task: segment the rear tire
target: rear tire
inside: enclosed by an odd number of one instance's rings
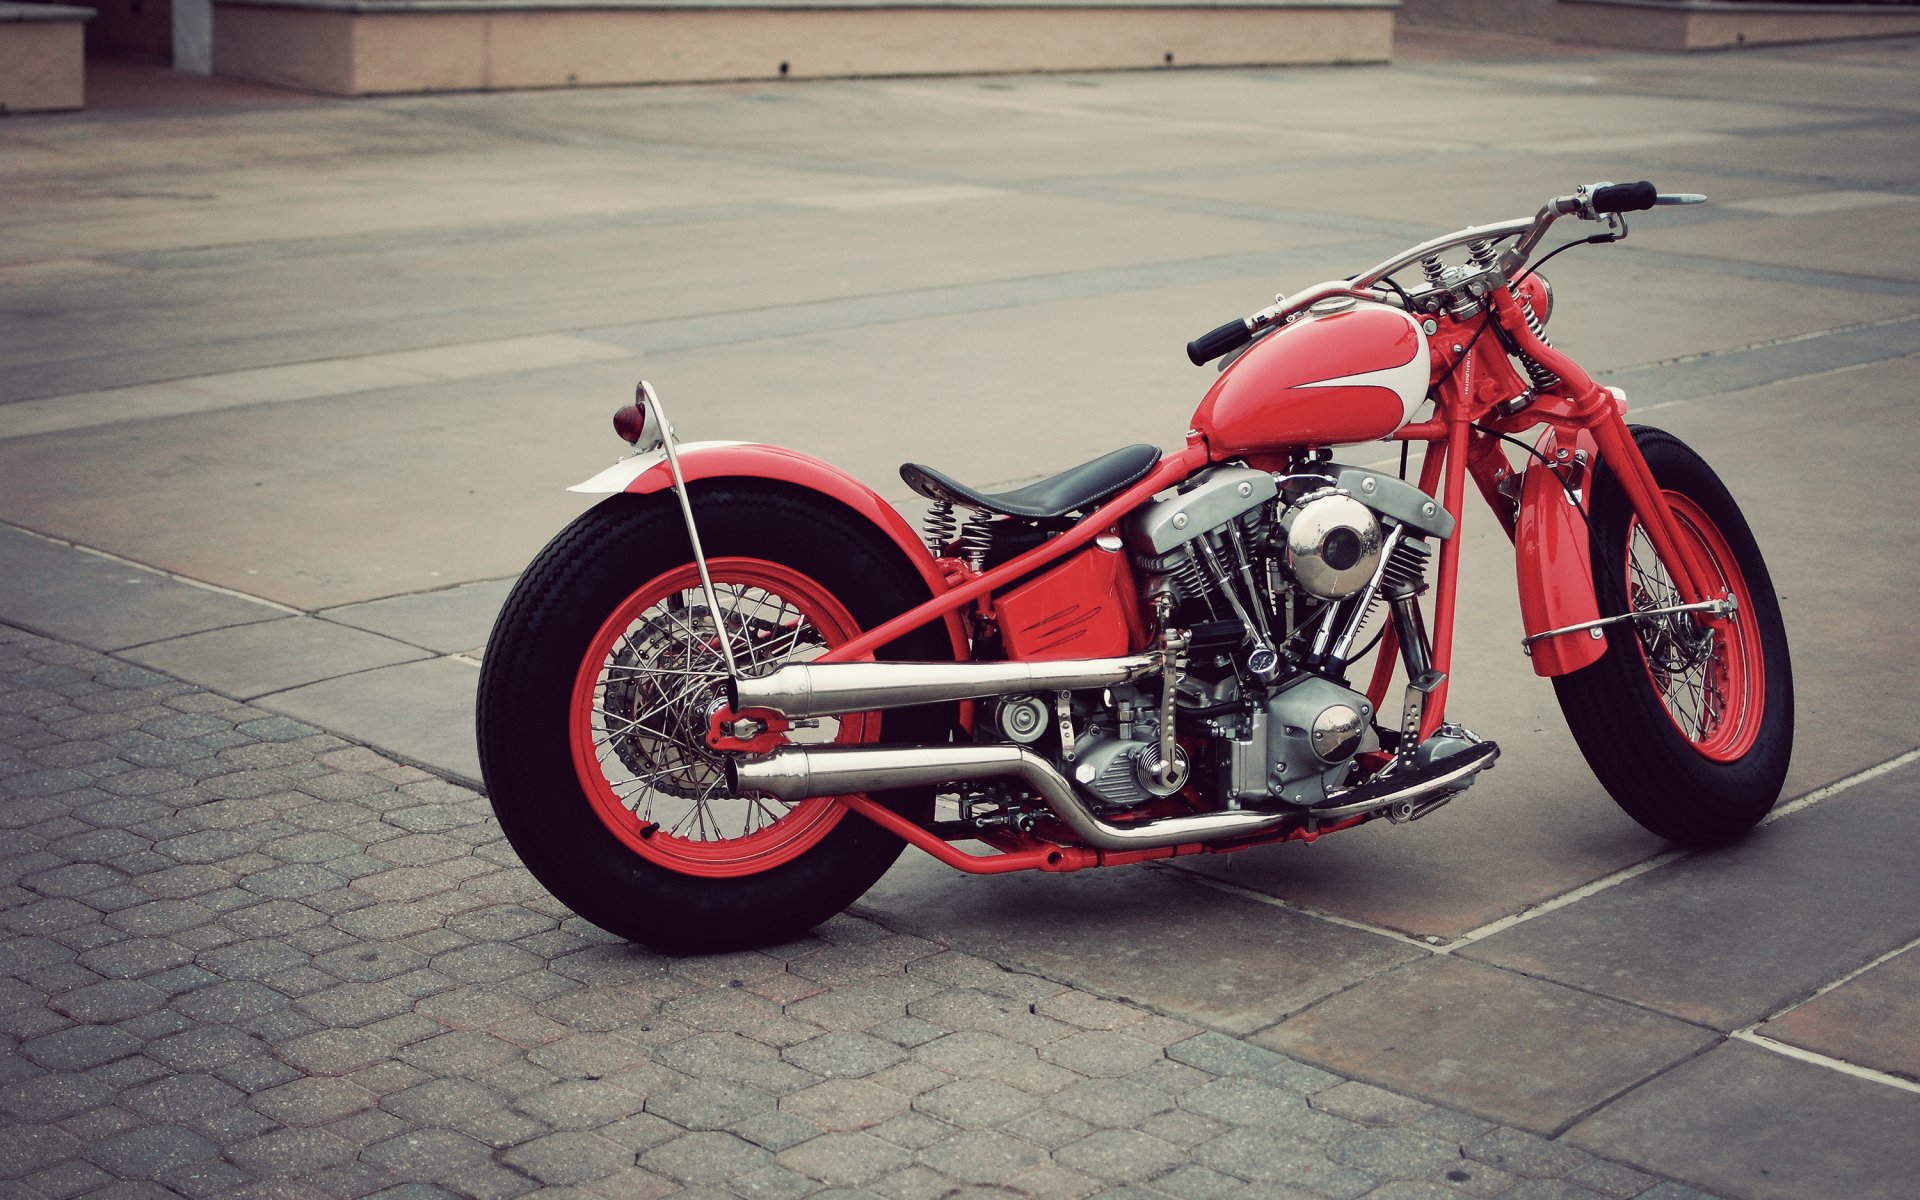
[[[536,878],[574,911],[609,931],[666,952],[715,952],[789,941],[849,905],[886,871],[902,849],[901,840],[828,798],[794,802],[727,796],[718,756],[704,748],[706,715],[724,685],[716,629],[698,582],[678,507],[672,494],[611,497],[573,522],[535,558],[508,597],[485,652],[477,708],[479,757],[493,806],[509,841]],[[811,657],[928,599],[928,588],[890,540],[863,521],[808,493],[771,484],[730,481],[694,489],[694,505],[726,627],[743,670],[768,670],[778,661]],[[914,709],[825,719],[830,740],[903,742],[943,740],[951,715],[944,709]],[[882,648],[882,658],[934,660],[953,657],[944,629],[937,621]],[[875,796],[916,820],[931,817],[932,793],[923,789]]]
[[[1794,699],[1786,635],[1770,576],[1747,523],[1723,483],[1694,451],[1665,431],[1633,426],[1635,441],[1675,512],[1681,532],[1738,600],[1739,612],[1719,629],[1696,626],[1686,614],[1606,626],[1606,654],[1587,668],[1553,680],[1569,726],[1592,770],[1621,808],[1649,831],[1684,846],[1711,846],[1737,838],[1763,818],[1780,795],[1791,755]],[[1590,496],[1593,561],[1602,616],[1681,602],[1613,472],[1599,469]]]

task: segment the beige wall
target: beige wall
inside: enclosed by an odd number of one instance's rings
[[[628,83],[779,78],[785,62],[788,78],[1160,67],[1171,52],[1174,65],[1246,65],[1386,61],[1391,55],[1394,10],[1387,8],[1317,9],[869,9],[834,11],[748,10],[605,10],[356,14],[215,4],[215,73],[347,95]]]
[[[1867,37],[1920,31],[1920,9],[1882,5],[1836,6],[1813,11],[1771,12],[1747,6],[1731,6],[1710,10],[1571,3],[1554,0],[1403,0],[1402,19],[1412,25],[1491,30],[1579,43],[1647,49],[1684,50]]]
[[[0,22],[0,111],[13,112],[59,111],[82,108],[84,100],[83,36],[81,19]]]

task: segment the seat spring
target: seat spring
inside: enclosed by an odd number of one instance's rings
[[[977,510],[969,510],[969,515],[959,534],[960,549],[969,566],[977,572],[984,570],[986,557],[994,543],[994,532],[991,514]]]
[[[933,501],[923,522],[923,535],[935,557],[943,555],[958,533],[959,521],[955,514],[953,501],[941,497]]]

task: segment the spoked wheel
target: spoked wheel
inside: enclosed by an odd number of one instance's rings
[[[743,674],[762,675],[787,662],[805,661],[854,637],[859,628],[843,605],[808,577],[778,563],[735,557],[709,560],[720,612],[710,610],[694,565],[686,564],[645,583],[608,617],[585,654],[575,682],[570,730],[578,779],[603,823],[635,853],[664,867],[694,876],[722,878],[754,874],[790,861],[821,841],[847,810],[828,798],[788,802],[755,793],[729,793],[721,756],[705,747],[710,716],[725,702],[724,638]],[[791,741],[867,741],[878,729],[877,713],[824,719],[822,729],[796,730]]]
[[[1704,565],[1715,595],[1730,595],[1738,606],[1734,617],[1719,623],[1698,622],[1691,614],[1661,614],[1607,627],[1608,650],[1596,664],[1554,680],[1570,729],[1594,772],[1625,811],[1648,830],[1680,844],[1707,845],[1731,840],[1760,820],[1779,796],[1790,758],[1793,718],[1791,668],[1779,606],[1761,554],[1733,499],[1708,466],[1680,440],[1659,430],[1636,427],[1633,435],[1675,515],[1679,536]],[[1614,476],[1602,470],[1595,481],[1590,508],[1596,589],[1603,615],[1652,611],[1681,604],[1682,596]]]
[[[745,675],[817,656],[927,598],[925,584],[886,536],[819,498],[766,485],[695,489],[695,504],[718,604],[707,603],[672,496],[616,496],[583,515],[536,558],[509,596],[485,653],[477,711],[482,768],[501,827],[530,870],[557,897],[600,926],[658,949],[721,951],[789,940],[845,907],[886,871],[903,843],[830,797],[787,802],[727,787],[723,759],[705,745],[710,718],[725,698],[724,640]],[[791,742],[939,741],[950,726],[950,711],[914,709],[828,718],[785,735]],[[938,623],[885,647],[882,657],[938,659],[953,653]],[[931,794],[921,789],[874,797],[918,819],[931,815]]]

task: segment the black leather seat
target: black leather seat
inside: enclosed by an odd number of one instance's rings
[[[900,476],[914,492],[929,499],[943,500],[1008,516],[1038,519],[1059,518],[1076,511],[1084,511],[1146,477],[1162,457],[1158,448],[1148,445],[1130,445],[1043,480],[1012,491],[995,494],[982,493],[930,467],[912,463],[901,465]]]

